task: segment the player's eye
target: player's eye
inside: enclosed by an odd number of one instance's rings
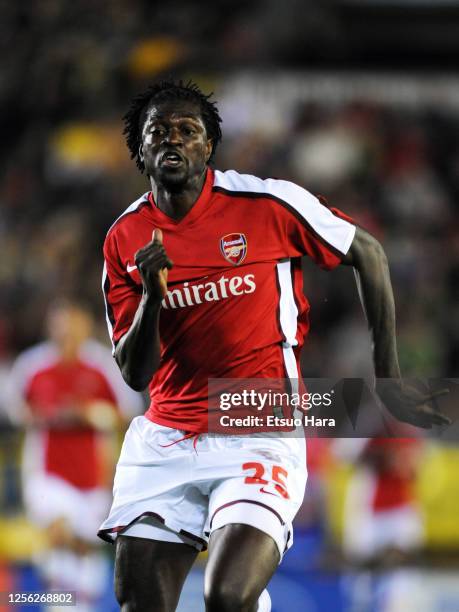
[[[153,127],[151,131],[152,135],[157,137],[158,136],[162,136],[164,135],[166,130],[162,127]]]
[[[184,126],[182,129],[183,133],[189,136],[193,135],[197,132],[196,131],[193,127],[189,126]]]

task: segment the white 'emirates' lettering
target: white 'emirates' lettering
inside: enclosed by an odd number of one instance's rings
[[[189,306],[193,306],[207,302],[219,301],[234,296],[239,296],[252,293],[256,290],[255,278],[254,274],[248,274],[243,277],[235,276],[229,279],[223,276],[215,282],[210,281],[202,284],[190,285],[188,281],[183,284],[183,288],[178,288],[168,291],[165,297],[162,301],[163,308],[168,309],[183,308]]]

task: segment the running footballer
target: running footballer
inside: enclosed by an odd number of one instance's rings
[[[400,419],[425,428],[448,420],[430,406],[431,395],[425,397],[401,384],[396,347],[394,305],[386,257],[378,242],[337,209],[329,209],[306,190],[289,182],[215,170],[208,165],[221,139],[220,119],[216,105],[193,84],[160,82],[134,99],[125,118],[127,145],[140,170],[148,175],[150,190],[130,205],[111,227],[105,240],[103,284],[108,322],[115,358],[127,383],[136,390],[149,389],[151,403],[145,415],[135,418],[127,431],[115,477],[113,506],[98,535],[116,544],[115,591],[122,610],[170,612],[176,609],[183,583],[199,551],[208,546],[204,599],[207,612],[268,612],[271,608],[266,586],[287,549],[292,545],[292,521],[302,502],[306,481],[304,438],[207,435],[207,386],[209,378],[300,378],[299,356],[308,328],[308,303],[302,292],[301,257],[306,256],[327,271],[341,264],[354,266],[374,346],[375,377],[395,379],[384,391],[383,402]]]

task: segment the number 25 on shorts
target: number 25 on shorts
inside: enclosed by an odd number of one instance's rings
[[[258,462],[247,462],[242,465],[242,470],[254,470],[254,472],[251,476],[247,476],[244,481],[247,484],[269,485],[269,481],[263,477],[266,471],[266,470],[263,464]],[[287,490],[286,481],[288,474],[287,470],[277,465],[272,466],[271,480],[275,483],[274,488],[280,495],[286,499],[289,499],[289,495]],[[262,492],[267,492],[262,487]]]

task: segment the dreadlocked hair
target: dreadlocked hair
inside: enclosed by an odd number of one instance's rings
[[[191,81],[185,83],[181,80],[177,82],[170,80],[164,80],[148,87],[144,92],[134,97],[131,101],[128,112],[123,116],[124,126],[123,134],[125,135],[127,145],[131,155],[131,159],[135,159],[136,164],[140,171],[144,172],[144,165],[139,155],[139,149],[142,142],[142,131],[147,110],[152,102],[162,102],[170,100],[185,100],[197,104],[200,108],[202,118],[206,129],[207,135],[212,141],[212,150],[209,162],[213,158],[218,144],[223,139],[220,125],[222,121],[216,103],[209,100],[214,94],[205,95],[195,83]]]

